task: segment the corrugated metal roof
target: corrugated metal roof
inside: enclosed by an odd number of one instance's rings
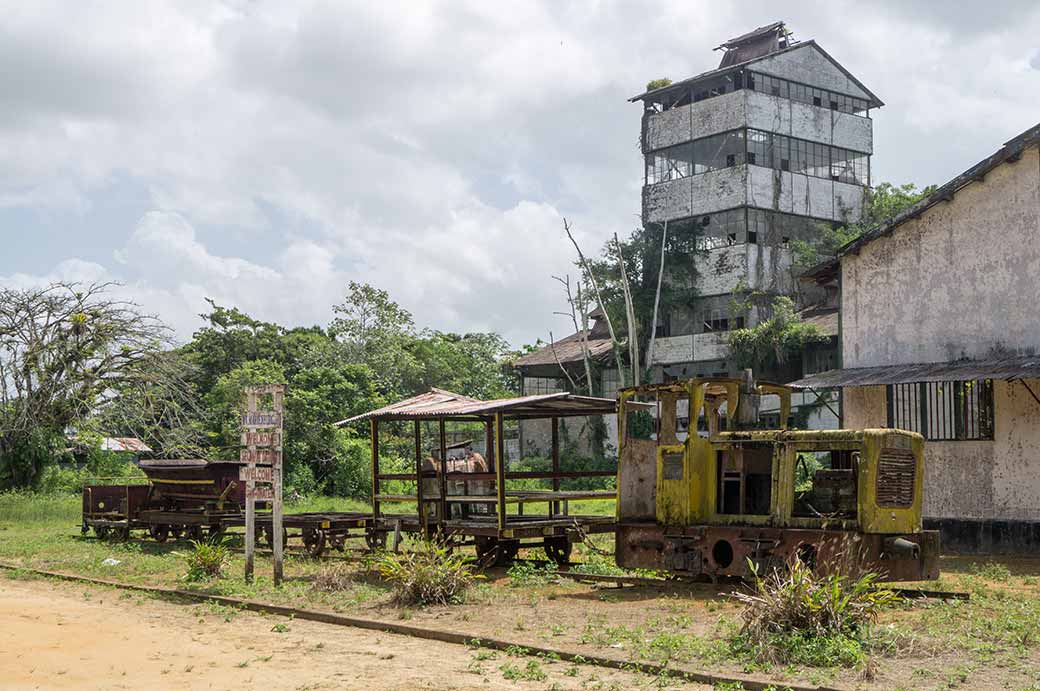
[[[581,340],[583,332],[578,332],[519,358],[512,363],[516,367],[547,365],[555,365],[558,357],[561,364],[580,363],[583,358]],[[592,360],[598,360],[609,355],[611,351],[611,342],[609,338],[589,338],[587,342],[589,350],[589,355]]]
[[[1024,149],[1040,143],[1040,122],[1005,143],[1000,149],[935,190],[932,194],[885,222],[869,230],[838,250],[838,256],[858,253],[861,247],[883,236],[891,234],[896,228],[906,221],[917,217],[931,207],[941,202],[951,201],[958,190],[968,185],[982,180],[989,171],[1006,162],[1018,160]]]
[[[839,312],[837,308],[830,308],[810,307],[799,312],[798,315],[802,323],[813,325],[822,336],[837,336],[839,332]]]
[[[810,375],[790,384],[793,388],[823,388],[851,386],[881,385],[930,381],[964,381],[978,379],[1012,380],[1017,379],[1040,378],[1040,356],[1014,356],[973,360],[961,360],[948,362],[895,365],[834,370]]]
[[[871,107],[876,108],[885,104],[857,78],[829,54],[813,40],[808,40],[803,42],[794,43],[765,55],[759,56],[731,66],[717,68],[657,89],[650,90],[627,99],[631,102],[642,100],[648,96],[655,95],[682,88],[687,88],[700,81],[712,78],[747,67],[758,61],[777,55],[809,46],[812,46],[831,62],[847,77],[867,94]]]
[[[616,400],[575,395],[566,392],[534,395],[484,401],[437,389],[431,391],[336,423],[340,426],[368,419],[389,420],[413,420],[485,417],[501,412],[507,417],[539,417],[608,414],[616,412]]]

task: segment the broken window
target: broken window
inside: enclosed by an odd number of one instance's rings
[[[747,133],[748,161],[762,166],[865,186],[869,184],[869,154],[763,131],[750,129]]]
[[[748,72],[743,80],[748,84],[747,88],[819,107],[826,105],[832,110],[856,115],[867,112],[870,104],[864,99],[822,89],[815,88],[807,85],[763,74]]]
[[[992,380],[963,381],[922,382],[888,385],[887,390],[888,427],[917,432],[929,440],[943,441],[964,440],[993,440],[994,412]]]
[[[795,466],[793,516],[802,517],[855,519],[857,512],[857,477],[860,455],[859,451],[843,450],[827,450],[823,451],[796,451]]]
[[[769,515],[771,505],[772,473],[772,444],[740,444],[729,450],[719,450],[716,455],[717,473],[716,509],[718,513],[729,515]]]
[[[692,175],[699,174],[743,163],[745,150],[745,137],[743,129],[707,137],[651,152],[646,155],[646,184],[654,184],[683,178]]]

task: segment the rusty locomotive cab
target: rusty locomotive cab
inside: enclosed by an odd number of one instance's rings
[[[939,533],[922,529],[923,438],[917,433],[891,429],[787,431],[792,391],[784,386],[753,382],[747,379],[701,379],[624,389],[619,395],[619,457],[616,559],[622,567],[664,570],[687,576],[749,576],[752,565],[759,573],[797,559],[822,568],[844,567],[875,570],[891,581],[922,580],[938,578]],[[773,423],[762,402],[773,396]]]

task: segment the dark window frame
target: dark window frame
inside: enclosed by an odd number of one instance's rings
[[[886,385],[887,421],[890,428],[903,429],[920,433],[929,441],[990,441],[994,440],[995,412],[992,380],[981,379],[965,381],[918,382]]]

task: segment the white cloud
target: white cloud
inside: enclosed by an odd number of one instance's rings
[[[0,273],[23,282],[63,273],[111,275],[188,337],[207,296],[264,318],[292,324],[326,323],[350,280],[368,281],[390,291],[422,324],[446,330],[496,329],[519,344],[544,336],[563,300],[550,275],[572,270],[572,252],[561,231],[561,216],[571,219],[589,253],[613,234],[632,230],[640,206],[639,106],[624,102],[652,77],[682,78],[715,66],[719,41],[776,18],[773,3],[706,5],[675,0],[649,7],[595,2],[517,4],[507,10],[488,2],[401,2],[376,3],[150,2],[106,6],[35,2],[12,7],[0,32],[0,209],[62,223],[68,233],[87,234],[105,251],[78,265],[55,244],[52,261],[33,275],[15,259],[0,258]],[[940,17],[893,0],[866,6],[849,1],[786,9],[799,38],[814,37],[889,104],[875,115],[874,180],[943,182],[1034,122],[1040,71],[1030,67],[1040,12],[1032,3],[1005,3],[982,19],[954,7]],[[97,213],[108,183],[118,176],[149,192],[147,213],[118,221]]]

